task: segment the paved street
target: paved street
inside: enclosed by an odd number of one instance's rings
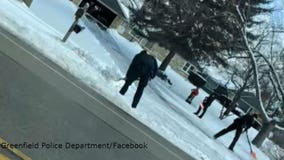
[[[127,143],[134,142],[117,131],[76,102],[68,99],[66,95],[62,95],[56,88],[47,83],[42,79],[29,71],[15,61],[8,57],[2,52],[0,52],[0,124],[1,122],[0,137],[12,144],[33,143],[62,144],[64,145],[68,142],[74,144],[85,144],[87,143],[102,144],[110,142]],[[112,149],[111,151],[106,149],[63,149],[54,149],[46,147],[41,149],[30,149],[24,148],[20,150],[33,159],[49,160],[61,160],[92,159],[96,158],[113,160],[111,159],[133,159],[133,156],[139,155],[145,159],[156,159],[144,149],[138,150],[124,149]],[[2,149],[5,154],[13,160],[15,156]]]
[[[2,53],[0,53],[0,118],[1,126],[0,133],[1,137],[10,143],[22,143],[26,142],[31,143],[43,142],[50,143],[56,143],[65,144],[66,142],[75,143],[96,143],[119,142],[123,143],[132,142],[126,138],[122,136],[108,125],[74,102],[69,100],[63,96],[55,89],[7,57]],[[23,149],[21,150],[33,159],[49,159],[53,160],[60,159],[91,159],[95,157],[103,157],[103,159],[113,159],[114,155],[123,159],[132,159],[126,156],[130,154],[141,154],[146,151],[122,150],[113,150],[112,152],[104,149],[83,149],[79,150],[67,149],[49,149]],[[149,157],[146,159],[152,159]]]
[[[130,160],[139,158],[139,160],[174,159],[191,159],[188,155],[120,109],[112,103],[80,82],[74,77],[42,56],[36,50],[0,28],[0,122],[1,126],[0,131],[0,137],[4,140],[13,145],[18,145],[19,151],[28,157],[35,160],[75,160],[79,159],[122,160]],[[121,145],[126,145],[132,143],[140,144],[142,148],[136,149],[121,149]],[[6,156],[11,159],[15,159],[15,154],[11,154],[7,150],[1,149],[0,156]],[[96,145],[96,147],[88,148],[89,144]],[[106,148],[106,144],[112,144],[111,148]]]

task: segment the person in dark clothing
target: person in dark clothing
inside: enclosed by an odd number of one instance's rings
[[[222,130],[214,135],[214,139],[216,139],[221,136],[231,131],[236,130],[236,133],[234,138],[232,142],[229,147],[229,149],[233,151],[233,149],[235,145],[243,131],[243,128],[245,132],[246,131],[252,126],[255,121],[254,122],[254,118],[257,118],[257,114],[255,113],[251,114],[247,114],[235,119],[233,123],[226,128]]]
[[[199,87],[192,89],[190,95],[187,97],[186,102],[188,102],[190,105],[194,97],[196,97],[199,93]]]
[[[159,70],[157,72],[157,77],[161,78],[161,80],[165,81],[170,85],[172,85],[172,82],[171,81],[168,77],[163,71]]]
[[[127,92],[128,88],[134,81],[139,79],[139,84],[133,99],[132,106],[135,109],[143,93],[144,88],[147,86],[148,81],[152,79],[156,76],[158,69],[158,67],[156,59],[152,56],[148,54],[145,50],[144,50],[135,56],[130,65],[126,74],[125,82],[124,86],[120,89],[120,94],[124,95]]]
[[[193,114],[198,115],[200,112],[202,108],[203,112],[197,117],[202,118],[211,104],[216,98],[216,94],[214,93],[213,93],[211,94],[207,97],[205,97],[205,98],[201,104],[200,103],[198,110]]]

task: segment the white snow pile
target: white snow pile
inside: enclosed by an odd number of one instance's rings
[[[272,142],[268,140],[265,140],[263,144],[260,149],[271,159],[276,160],[283,160],[284,158],[284,149],[283,149],[277,145],[276,145]]]
[[[5,1],[0,1],[0,12],[1,18],[0,25],[6,29],[10,32],[16,35],[22,40],[30,43],[38,50],[47,57],[69,72],[82,80],[90,86],[94,88],[99,91],[103,90],[103,85],[96,85],[95,82],[105,82],[109,80],[117,77],[121,77],[122,73],[121,73],[116,69],[113,61],[109,56],[107,51],[102,46],[101,48],[99,42],[97,39],[90,37],[93,39],[88,38],[88,41],[78,41],[82,43],[91,41],[88,48],[83,50],[79,48],[80,43],[78,44],[72,42],[65,43],[61,43],[61,38],[64,36],[55,29],[51,27],[43,21],[39,19],[32,13],[23,5],[19,1],[11,0]],[[97,57],[103,58],[107,63],[99,60],[98,61]],[[46,12],[50,17],[52,12]],[[87,35],[80,35],[84,37],[91,33],[85,33]],[[68,27],[64,30],[67,31]],[[106,85],[112,85],[110,84],[103,84]],[[50,0],[45,2],[51,2]],[[11,12],[16,11],[18,12]],[[94,47],[91,46],[98,46]]]

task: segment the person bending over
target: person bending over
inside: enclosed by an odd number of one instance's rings
[[[125,82],[123,86],[119,92],[123,95],[127,92],[128,88],[135,80],[139,80],[139,83],[135,94],[132,103],[132,108],[136,108],[137,105],[143,93],[144,88],[147,86],[148,81],[152,79],[156,76],[158,69],[157,61],[156,60],[153,56],[148,54],[145,50],[143,50],[135,56],[130,65],[126,74]]]
[[[247,114],[242,116],[235,119],[232,124],[222,130],[214,135],[214,139],[218,139],[217,138],[224,135],[225,134],[234,130],[236,130],[236,132],[232,142],[231,143],[229,147],[229,149],[233,151],[233,149],[240,136],[243,132],[243,130],[246,131],[252,126],[255,121],[254,122],[254,118],[257,118],[257,114],[255,113],[251,113],[253,114]]]

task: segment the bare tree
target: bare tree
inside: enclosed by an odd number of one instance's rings
[[[262,101],[261,96],[261,92],[259,80],[258,68],[255,56],[255,54],[252,49],[247,38],[246,33],[246,23],[242,14],[240,10],[238,5],[235,6],[235,7],[239,17],[242,23],[242,33],[244,44],[247,49],[247,52],[246,52],[251,61],[253,73],[255,84],[255,90],[257,99],[259,106],[259,112],[261,113],[261,117],[263,121],[263,126],[261,130],[257,136],[255,138],[253,142],[255,145],[260,146],[266,137],[268,136],[269,132],[273,130],[275,125],[276,125],[276,121],[275,120],[271,120],[267,114]],[[279,126],[276,127],[279,129],[284,130],[284,129]]]
[[[245,75],[243,72],[244,77],[241,79],[243,80],[242,84],[239,84],[239,88],[236,92],[232,101],[229,105],[225,111],[221,116],[220,118],[222,119],[229,115],[230,112],[237,107],[237,102],[240,100],[241,96],[241,95],[246,88],[248,87],[248,83],[252,73],[252,68],[249,68],[249,70],[248,68],[246,72],[245,70]],[[242,75],[237,76],[239,77]]]

